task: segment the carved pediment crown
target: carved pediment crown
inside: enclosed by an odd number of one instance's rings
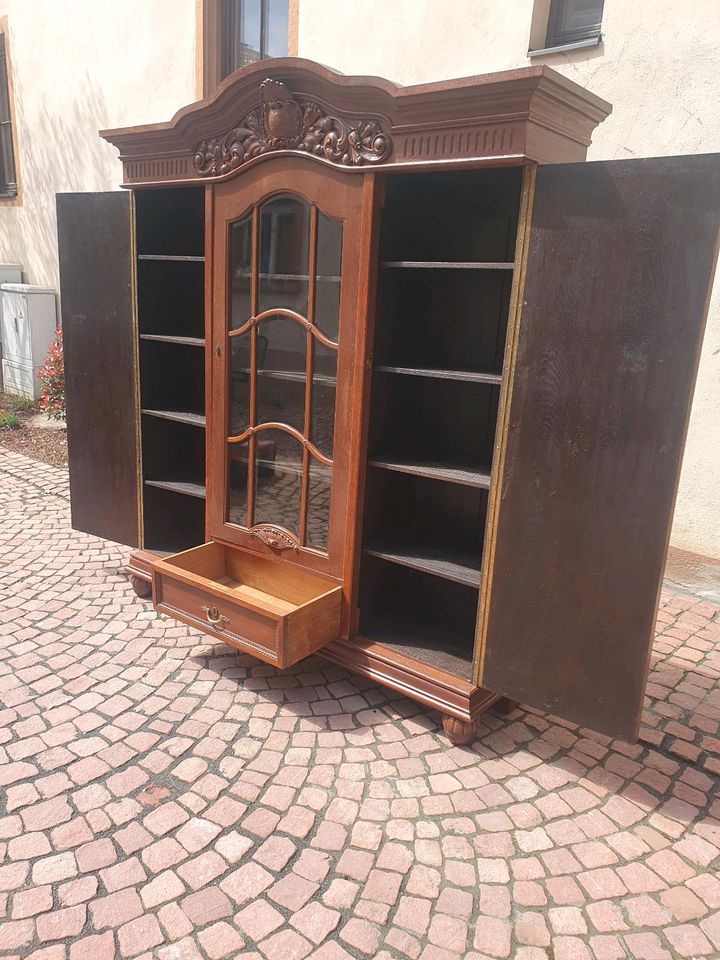
[[[391,138],[379,119],[345,119],[332,113],[315,99],[295,98],[284,82],[267,77],[260,85],[260,103],[246,114],[237,126],[226,132],[200,141],[192,158],[195,170],[199,176],[223,176],[250,160],[272,151],[293,150],[313,155],[332,163],[348,166],[379,163],[387,158],[391,149]]]
[[[584,159],[593,129],[610,112],[610,105],[546,66],[533,66],[500,73],[402,87],[382,78],[345,76],[312,61],[289,57],[257,61],[229,75],[208,98],[180,109],[169,122],[102,131],[102,136],[119,149],[125,187],[220,181],[238,175],[251,165],[278,155],[303,156],[351,174],[390,169],[413,169],[419,165],[441,165],[572,161]]]

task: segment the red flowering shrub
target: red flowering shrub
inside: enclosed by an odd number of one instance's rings
[[[64,368],[62,330],[58,329],[42,367],[38,370],[37,377],[43,385],[42,395],[40,401],[40,408],[47,413],[49,418],[61,420],[66,420]]]

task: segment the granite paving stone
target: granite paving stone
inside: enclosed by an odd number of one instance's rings
[[[447,742],[437,713],[315,656],[281,672],[162,615],[134,594],[123,571],[129,549],[70,529],[67,473],[0,449],[0,957],[22,960],[361,960],[633,960],[720,958],[720,603],[666,583],[661,597],[639,741],[629,745],[523,705],[505,716],[491,712],[481,720],[474,743],[458,749]]]

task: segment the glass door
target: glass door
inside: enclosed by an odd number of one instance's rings
[[[225,424],[220,435],[214,422],[211,507],[213,536],[340,575],[343,549],[349,466],[349,437],[353,394],[355,326],[358,299],[357,252],[362,178],[304,170],[291,175],[255,176],[258,184],[226,185],[218,201],[216,270],[215,355],[223,379],[213,378],[213,419]]]

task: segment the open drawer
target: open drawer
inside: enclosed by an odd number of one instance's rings
[[[339,637],[341,608],[341,587],[337,582],[300,568],[213,541],[189,550],[152,562],[152,586],[153,604],[158,611],[184,622],[280,668],[287,667]]]

